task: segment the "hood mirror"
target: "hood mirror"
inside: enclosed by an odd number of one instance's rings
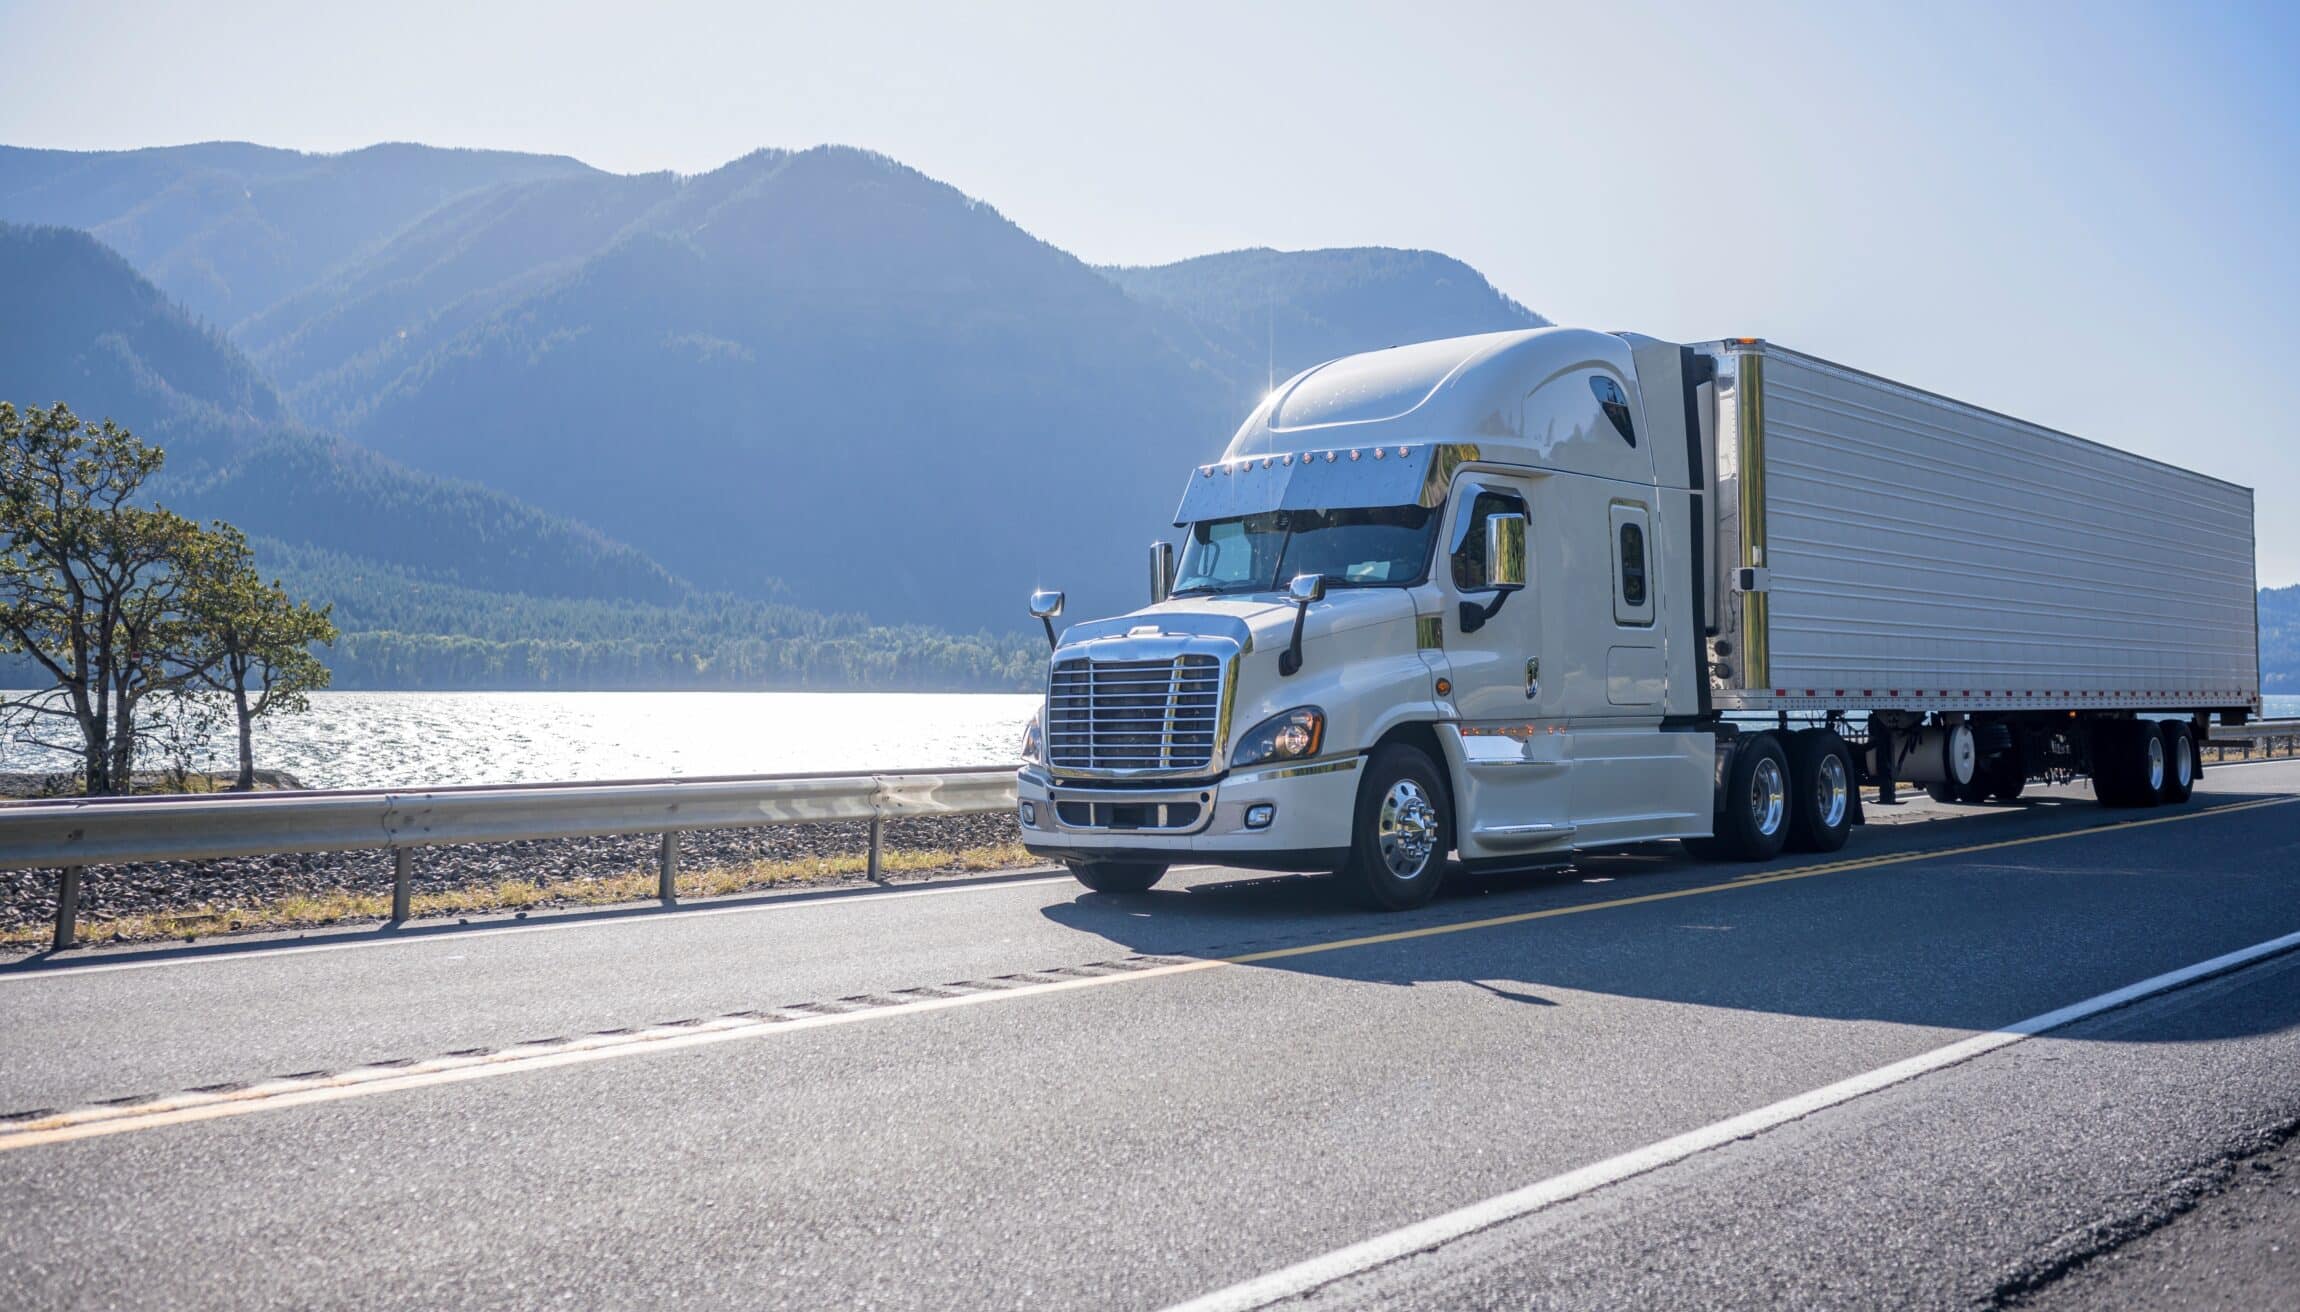
[[[1304,623],[1309,606],[1325,599],[1326,581],[1322,574],[1303,573],[1294,577],[1287,590],[1288,599],[1298,607],[1289,647],[1280,655],[1279,670],[1282,677],[1290,677],[1300,669],[1302,662],[1302,647]]]
[[[1163,602],[1170,596],[1175,575],[1175,551],[1172,543],[1162,540],[1152,543],[1150,549],[1150,598],[1153,605]]]
[[[1051,620],[1063,613],[1066,597],[1062,591],[1041,589],[1033,591],[1029,600],[1029,613],[1040,620],[1045,630],[1050,650],[1058,645]]]

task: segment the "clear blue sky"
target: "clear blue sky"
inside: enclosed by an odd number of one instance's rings
[[[756,147],[842,142],[881,150],[987,201],[1034,233],[1093,262],[1157,262],[1230,247],[1380,244],[1438,249],[1471,262],[1517,299],[1560,321],[1686,338],[1753,333],[2260,488],[2262,582],[2300,582],[2300,224],[2300,6],[2286,5],[1414,4],[936,4],[324,3],[60,4],[0,0],[0,142],[98,149],[228,138],[325,151],[393,139],[566,153],[615,171],[703,171]]]

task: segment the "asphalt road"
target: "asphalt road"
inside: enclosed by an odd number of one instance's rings
[[[1089,896],[1065,879],[1023,878],[884,895],[766,898],[686,910],[93,954],[0,969],[0,1110],[43,1114],[0,1123],[0,1300],[21,1307],[723,1305],[923,1308],[1240,1305],[1276,1290],[1303,1306],[1502,1307],[2117,1305],[2116,1277],[2236,1292],[2253,1242],[2293,1213],[2232,1191],[2276,1171],[2300,1108],[2300,955],[2273,956],[1674,1155],[1720,1123],[2300,929],[2300,769],[2299,765],[2215,768],[2189,807],[2110,814],[2054,789],[2039,803],[1868,828],[1835,857],[1707,867],[1662,848],[1593,859],[1570,871],[1463,881],[1430,909],[1389,917],[1338,909],[1325,881],[1192,868],[1142,898]],[[1557,1198],[1367,1264],[1350,1257],[1402,1229],[1554,1187]],[[1624,1159],[1648,1164],[1589,1189],[1569,1182]]]

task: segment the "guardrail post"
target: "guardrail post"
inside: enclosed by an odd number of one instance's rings
[[[882,818],[874,814],[870,822],[869,831],[866,878],[873,882],[881,882],[882,846]]]
[[[679,844],[679,835],[677,831],[668,831],[662,834],[659,851],[658,896],[661,901],[669,903],[676,901],[676,878]]]
[[[58,906],[53,938],[53,950],[61,951],[74,946],[77,914],[83,868],[79,866],[62,867],[58,888]]]
[[[395,924],[405,922],[411,916],[412,848],[398,847],[393,849],[394,877],[390,921]]]

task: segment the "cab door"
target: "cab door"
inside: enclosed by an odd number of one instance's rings
[[[1542,666],[1550,634],[1542,619],[1550,599],[1544,563],[1552,555],[1554,531],[1543,505],[1556,480],[1471,472],[1457,481],[1434,578],[1444,596],[1443,640],[1457,721],[1446,745],[1456,786],[1457,843],[1465,859],[1526,856],[1571,846],[1566,775],[1571,767],[1567,737],[1549,731]],[[1526,586],[1503,595],[1485,587],[1487,521],[1497,513],[1526,516]]]

